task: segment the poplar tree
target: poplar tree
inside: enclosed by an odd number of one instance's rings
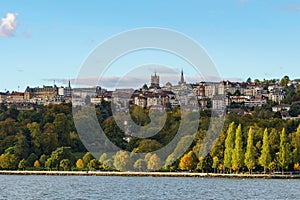
[[[293,158],[294,164],[296,164],[300,162],[300,124],[297,129],[296,133],[294,133],[294,143]]]
[[[245,155],[245,164],[248,169],[250,174],[252,174],[252,171],[255,167],[255,148],[253,144],[253,130],[251,126],[248,133],[247,143],[247,147]]]
[[[289,146],[287,141],[287,137],[286,132],[284,127],[283,129],[280,136],[280,145],[279,158],[279,162],[282,169],[282,173],[284,173],[284,170],[288,168],[288,166],[290,163],[290,155]]]
[[[240,123],[237,129],[236,128],[235,145],[232,156],[232,166],[233,170],[235,170],[239,171],[240,168],[243,167],[244,163],[244,154],[243,147],[242,134],[242,130],[241,125]]]
[[[259,163],[263,168],[264,166],[264,173],[266,173],[266,169],[269,165],[271,161],[270,149],[269,142],[268,132],[267,128],[266,128],[263,135],[263,143],[262,148],[261,155],[259,159]]]
[[[227,132],[227,136],[225,142],[224,160],[224,166],[229,169],[231,173],[232,161],[232,156],[234,145],[234,128],[235,124],[233,121],[229,126]]]

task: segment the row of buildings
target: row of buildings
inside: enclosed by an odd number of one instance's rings
[[[92,88],[78,88],[72,89],[70,81],[67,87],[47,86],[32,88],[28,86],[24,92],[4,92],[0,93],[0,103],[4,103],[9,105],[13,104],[25,107],[42,104],[42,105],[55,104],[72,102],[79,105],[90,103],[93,104],[101,104],[102,101],[112,101],[116,108],[121,110],[126,108],[128,104],[132,104],[140,106],[144,108],[161,109],[180,105],[186,109],[192,110],[212,108],[216,110],[223,110],[233,104],[242,104],[247,107],[262,107],[270,100],[279,103],[284,99],[286,95],[283,87],[276,83],[264,87],[253,83],[223,81],[219,82],[201,82],[190,84],[185,83],[183,71],[181,71],[181,75],[178,84],[173,85],[169,82],[160,87],[160,78],[155,72],[151,77],[151,81],[149,87],[145,84],[142,88],[136,90],[132,89],[116,89],[113,91],[109,91],[100,87]],[[295,87],[299,87],[298,83],[294,83]]]
[[[120,109],[128,103],[138,105],[144,108],[165,108],[169,106],[175,106],[180,105],[193,110],[197,107],[201,109],[212,108],[216,110],[223,110],[234,104],[242,104],[246,107],[261,107],[267,104],[269,100],[280,104],[281,102],[286,96],[284,88],[280,86],[279,82],[265,86],[260,86],[259,84],[224,81],[218,82],[200,82],[191,84],[187,84],[184,78],[183,71],[181,71],[181,75],[178,84],[173,85],[169,82],[162,86],[160,86],[159,77],[157,74],[151,75],[151,82],[149,87],[145,84],[140,90],[126,89],[117,89],[114,91],[103,91],[97,95],[96,95],[91,98],[91,104],[100,104],[102,100],[113,102]],[[292,83],[295,87],[299,87],[298,82]]]

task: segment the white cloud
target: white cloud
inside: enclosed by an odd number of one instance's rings
[[[10,37],[14,36],[17,25],[17,21],[16,20],[17,14],[15,13],[7,13],[6,16],[6,18],[2,18],[1,20],[0,29],[0,36],[5,37]]]
[[[83,77],[76,79],[70,79],[72,87],[93,87],[99,85],[103,87],[108,89],[123,88],[132,88],[136,89],[142,87],[145,83],[150,85],[150,76],[127,76],[123,77],[115,76],[107,76],[101,77],[100,82],[99,82],[99,77],[94,77]],[[218,77],[210,76],[203,77],[194,75],[190,76],[185,76],[186,83],[194,83],[202,81],[207,81],[218,82],[223,80],[227,80],[235,82],[242,82],[242,79],[234,77],[228,78],[222,78]],[[162,86],[169,82],[173,84],[177,84],[179,80],[179,75],[165,75],[158,74],[160,77],[160,85]],[[42,79],[48,82],[53,82],[53,80],[66,86],[68,83],[69,79],[58,79],[51,78],[53,79]]]

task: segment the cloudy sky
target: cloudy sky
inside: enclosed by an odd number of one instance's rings
[[[0,5],[0,47],[1,51],[0,58],[1,79],[0,86],[0,91],[9,90],[24,90],[27,85],[34,86],[52,84],[54,79],[59,84],[65,84],[64,80],[75,79],[82,65],[91,52],[102,42],[114,35],[127,30],[144,27],[159,27],[171,29],[181,32],[194,40],[202,46],[214,62],[223,79],[244,80],[249,77],[262,79],[267,78],[280,78],[287,74],[292,78],[300,78],[300,37],[300,2],[295,0],[280,0],[276,1],[266,0],[214,0],[200,1],[196,0],[184,1],[169,0],[163,1],[159,0],[102,1],[81,0],[75,1],[68,0],[60,1],[55,0],[47,1],[29,1],[1,0]],[[187,80],[192,81],[198,80],[195,73],[185,62],[164,53],[150,52],[145,52],[131,56],[116,63],[113,70],[108,71],[105,79],[109,84],[119,77],[124,75],[130,67],[142,65],[146,63],[154,63],[153,67],[147,67],[149,74],[159,70],[159,64],[170,66],[175,70],[171,73],[166,70],[160,70],[161,74],[175,81],[183,67]],[[123,79],[129,82],[144,81],[150,81],[144,73],[144,76],[136,77],[129,76]],[[165,83],[166,78],[160,82]]]

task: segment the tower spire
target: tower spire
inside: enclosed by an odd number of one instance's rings
[[[185,84],[183,72],[183,69],[181,69],[181,77],[179,83],[179,85],[184,84]]]

